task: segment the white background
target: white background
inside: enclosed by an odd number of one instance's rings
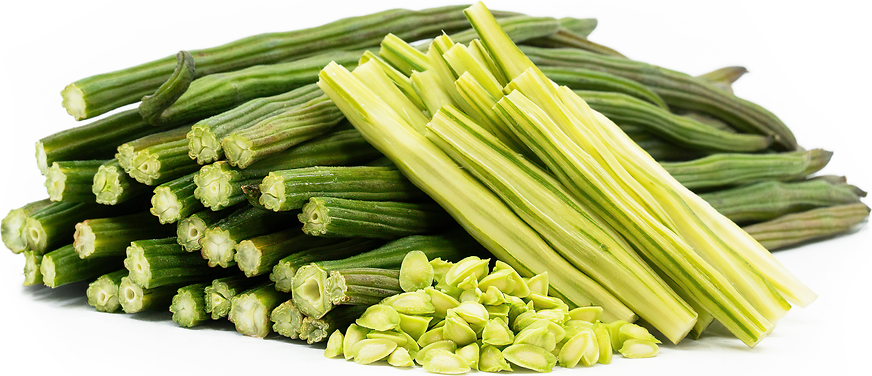
[[[872,190],[870,111],[869,39],[872,35],[869,4],[858,1],[793,2],[783,1],[595,1],[564,2],[529,0],[487,3],[490,7],[544,16],[598,17],[600,25],[590,37],[633,58],[696,75],[727,65],[744,65],[751,71],[735,85],[737,94],[769,108],[791,127],[803,147],[835,150],[835,157],[823,172],[848,176],[849,182]],[[296,1],[264,2],[251,0],[235,2],[192,2],[179,5],[168,1],[113,2],[80,1],[60,2],[5,2],[0,13],[0,162],[3,178],[0,214],[46,195],[33,156],[33,143],[40,138],[77,124],[60,106],[60,90],[69,82],[94,74],[127,67],[187,49],[210,47],[253,34],[316,26],[339,18],[397,7],[425,8],[440,2],[368,1]],[[23,257],[3,251],[0,255],[0,319],[3,324],[0,374],[98,373],[103,374],[273,374],[354,372],[361,375],[407,373],[386,366],[366,367],[343,361],[323,359],[321,348],[273,336],[265,340],[241,337],[227,321],[188,330],[175,326],[167,312],[131,315],[98,313],[85,303],[83,283],[61,288],[21,287]],[[811,307],[791,310],[771,336],[750,350],[720,327],[708,332],[704,339],[663,346],[658,358],[629,361],[616,356],[611,365],[582,370],[554,369],[559,373],[580,372],[628,374],[767,374],[856,373],[867,367],[872,331],[867,320],[870,310],[872,232],[867,225],[857,233],[776,253],[776,257],[821,295]]]

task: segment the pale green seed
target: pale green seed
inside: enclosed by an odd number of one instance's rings
[[[445,319],[445,323],[443,327],[443,337],[454,342],[458,345],[463,346],[476,341],[477,335],[475,331],[471,328],[469,324],[458,315],[449,310],[448,316]]]
[[[433,317],[410,315],[400,313],[400,328],[401,330],[417,340],[426,332]]]
[[[461,374],[469,372],[471,369],[464,358],[456,354],[447,352],[439,352],[428,359],[423,365],[425,370],[432,373],[449,374]]]
[[[437,283],[444,282],[445,273],[455,264],[449,261],[443,260],[440,258],[434,258],[436,259],[430,260],[430,264],[433,268],[434,272],[434,279]]]
[[[482,300],[483,294],[479,288],[475,287],[476,288],[467,289],[463,290],[459,296],[460,303],[469,301],[472,302],[479,302]]]
[[[622,341],[620,340],[619,331],[623,325],[630,324],[626,321],[622,320],[618,320],[613,322],[606,324],[609,331],[612,349],[614,351],[619,351],[622,346]]]
[[[635,339],[629,339],[624,342],[622,347],[619,351],[625,358],[647,358],[657,355],[659,348],[655,343],[643,340]]]
[[[426,287],[423,291],[429,295],[431,299],[431,303],[434,305],[435,311],[432,316],[439,318],[444,318],[448,309],[459,306],[460,302],[458,300],[451,296],[432,287]]]
[[[533,322],[525,328],[525,330],[529,329],[540,328],[545,328],[554,335],[557,342],[561,342],[567,335],[566,330],[562,326],[558,325],[551,321],[546,319],[540,319]]]
[[[352,352],[355,354],[354,361],[359,364],[369,364],[387,357],[397,348],[397,344],[391,340],[385,339],[364,339],[354,344]]]
[[[550,372],[556,364],[557,360],[553,354],[540,347],[527,344],[515,344],[504,349],[502,353],[506,360],[518,366],[539,372]]]
[[[575,335],[579,332],[583,330],[592,329],[594,328],[594,324],[586,321],[578,320],[568,320],[562,327],[566,333],[566,337],[571,337]]]
[[[497,346],[502,346],[512,344],[514,341],[514,334],[505,322],[499,319],[492,319],[487,322],[481,334],[482,342],[485,344]]]
[[[528,328],[523,330],[516,335],[513,344],[524,344],[533,345],[544,349],[549,352],[554,350],[556,348],[557,342],[554,334],[544,327],[540,327],[536,328]]]
[[[480,355],[480,349],[478,343],[473,343],[457,349],[455,353],[461,357],[466,361],[468,365],[471,369],[478,370],[478,366]]]
[[[593,329],[596,337],[599,350],[599,354],[598,363],[603,364],[610,364],[613,352],[611,345],[610,334],[607,325],[601,322],[596,322]]]
[[[509,265],[501,261],[497,260],[493,269],[494,272],[502,270],[512,270],[511,279],[515,280],[515,288],[511,292],[503,291],[504,293],[512,295],[520,298],[524,298],[528,296],[531,292],[527,284],[521,276]]]
[[[367,339],[385,339],[393,341],[398,345],[396,346],[403,347],[407,342],[407,334],[396,331],[376,331],[374,330],[369,332],[366,336]]]
[[[326,347],[325,352],[325,357],[330,358],[334,358],[342,354],[343,354],[343,345],[344,337],[342,333],[337,329],[329,336]]]
[[[567,304],[560,299],[555,297],[551,297],[534,293],[532,293],[526,298],[531,302],[533,302],[535,310],[557,309],[564,311],[569,312],[569,308]]]
[[[568,317],[568,310],[560,308],[556,308],[552,309],[540,309],[536,311],[538,316],[544,318],[561,325],[567,321]]]
[[[462,303],[457,307],[451,310],[456,313],[473,328],[478,327],[482,329],[489,319],[489,314],[485,306],[477,302],[471,301],[460,302]]]
[[[662,343],[651,334],[647,329],[641,326],[635,324],[629,323],[621,326],[618,330],[619,339],[622,344],[626,341],[631,339],[635,339],[642,340],[650,342],[657,344]]]
[[[516,281],[512,278],[514,271],[506,269],[494,271],[482,279],[479,284],[479,289],[486,290],[490,287],[494,287],[503,292],[510,293],[515,290]]]
[[[587,307],[579,307],[569,311],[570,320],[580,320],[589,322],[593,323],[601,319],[603,312],[602,307],[594,306],[589,306]]]
[[[562,347],[558,356],[558,361],[561,366],[568,368],[572,368],[580,363],[585,366],[591,366],[597,362],[599,355],[599,349],[594,332],[590,329],[586,329],[581,331],[567,341]]]
[[[543,295],[548,295],[549,280],[547,272],[544,272],[524,280],[532,293]]]
[[[383,331],[398,329],[400,320],[398,312],[393,307],[382,304],[377,304],[367,308],[361,316],[356,320],[356,324],[369,329]]]
[[[493,318],[498,317],[508,321],[508,315],[510,308],[506,303],[501,305],[487,305],[485,306],[488,312],[489,317]]]
[[[511,367],[504,357],[501,351],[497,347],[490,345],[486,345],[481,348],[480,354],[479,365],[479,371],[489,372],[512,371]]]
[[[469,277],[472,277],[477,280],[488,273],[489,258],[483,260],[476,256],[469,256],[459,261],[450,267],[445,276],[445,282],[449,285],[456,285]]]
[[[452,341],[448,340],[440,340],[427,345],[427,346],[422,347],[420,351],[415,355],[415,360],[418,364],[423,365],[426,361],[429,353],[432,351],[444,350],[453,353],[457,348],[457,344]]]
[[[418,342],[419,346],[424,347],[428,345],[445,339],[443,335],[443,326],[438,326],[440,327],[435,327],[426,332],[418,338]]]
[[[407,292],[384,298],[380,304],[387,305],[395,309],[399,313],[413,315],[423,315],[435,313],[435,307],[431,300],[430,295],[423,291],[416,291],[412,292]]]
[[[509,301],[506,297],[506,295],[495,286],[489,286],[484,292],[481,298],[481,303],[487,306],[494,306],[501,305],[509,303]]]
[[[432,285],[434,277],[434,268],[428,260],[426,254],[421,251],[416,250],[407,253],[401,264],[399,278],[400,286],[405,292],[415,291]]]
[[[366,339],[366,335],[368,334],[369,330],[363,327],[361,327],[355,324],[351,324],[346,331],[343,341],[342,347],[344,351],[344,356],[346,360],[354,358],[354,354],[352,350],[354,345],[355,344],[360,341]]]
[[[390,365],[396,367],[413,367],[414,363],[408,351],[404,348],[398,347],[388,356],[387,360]]]

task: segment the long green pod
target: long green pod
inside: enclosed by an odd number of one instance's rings
[[[622,132],[614,123],[598,112],[591,110],[585,102],[568,88],[556,86],[536,69],[535,65],[494,26],[495,22],[483,5],[479,3],[469,8],[466,12],[475,28],[480,32],[491,53],[512,80],[509,87],[516,90],[501,100],[504,105],[512,95],[519,102],[511,101],[514,106],[522,104],[528,114],[508,105],[500,108],[521,116],[513,117],[526,125],[512,127],[519,134],[530,132],[540,136],[525,139],[540,145],[539,153],[565,186],[599,212],[611,226],[629,238],[647,260],[685,291],[682,296],[694,300],[722,322],[747,345],[753,346],[769,333],[774,323],[789,309],[789,305],[757,268],[751,266],[734,247],[743,246],[728,234],[713,228],[699,213],[715,218],[719,215],[688,204],[688,200],[701,200],[683,187],[670,186],[675,181]],[[645,184],[660,205],[650,206],[658,210],[649,213],[645,211],[645,200],[635,202],[612,178]],[[591,163],[591,155],[597,155],[618,173],[598,183],[606,183],[607,192],[600,189],[585,190],[582,186],[598,182],[588,173],[598,171],[596,163]],[[589,201],[589,194],[601,194],[606,192],[620,196]],[[619,204],[622,209],[601,210],[604,203]],[[528,100],[519,90],[531,95],[547,113]],[[635,217],[628,221],[626,209],[633,211]],[[555,127],[549,116],[559,119],[559,127]],[[619,226],[612,216],[625,219]],[[689,278],[687,271],[691,271],[697,276]],[[553,158],[564,163],[549,163]],[[651,253],[651,246],[661,249]]]
[[[96,198],[96,202],[105,205],[116,205],[128,201],[145,193],[149,189],[146,185],[136,182],[134,178],[130,177],[120,165],[117,159],[112,159],[100,166],[93,178],[91,190]]]
[[[409,235],[434,233],[452,224],[449,216],[443,209],[434,203],[415,203],[388,201],[371,201],[355,200],[327,197],[312,197],[303,207],[298,217],[303,226],[303,232],[313,236],[336,237],[360,237],[384,239],[394,239]]]
[[[221,145],[221,140],[231,132],[247,128],[269,117],[318,97],[324,93],[314,83],[278,95],[253,99],[235,108],[196,122],[186,136],[188,140],[189,157],[201,164],[211,163],[224,157],[224,151]]]
[[[220,269],[210,268],[199,255],[187,252],[177,241],[174,237],[158,239],[138,240],[130,243],[126,250],[126,258],[124,258],[124,266],[129,272],[129,278],[138,285],[147,289],[170,285],[181,285],[203,281],[228,274]]]
[[[577,34],[582,36],[587,37],[595,30],[598,24],[598,20],[595,18],[582,18],[564,17],[559,20],[561,27],[569,30]]]
[[[314,319],[321,318],[339,304],[372,306],[383,299],[401,293],[398,269],[363,268],[341,269],[328,272],[314,265],[307,265],[300,268],[293,280],[292,296],[295,306],[305,315]]]
[[[635,319],[635,314],[613,296],[562,258],[534,231],[511,211],[500,199],[468,173],[464,171],[436,146],[401,120],[389,106],[377,100],[369,88],[340,66],[331,64],[323,70],[319,84],[366,139],[393,161],[406,177],[441,205],[475,238],[493,254],[517,270],[523,276],[530,276],[549,270],[551,286],[554,292],[572,304],[579,306],[596,304],[604,307],[606,319]],[[588,288],[578,288],[580,284]]]
[[[266,278],[249,278],[243,275],[238,274],[213,280],[209,286],[205,287],[204,291],[205,295],[205,312],[210,313],[212,320],[217,320],[226,317],[229,313],[231,306],[231,301],[233,297],[242,292],[267,282]]]
[[[659,95],[644,85],[632,80],[628,79],[606,72],[588,69],[571,67],[546,67],[539,68],[548,78],[561,85],[567,86],[575,90],[609,92],[622,93],[645,101],[664,109],[668,110],[668,106]]]
[[[52,201],[79,202],[93,202],[95,198],[91,188],[95,176],[98,170],[106,161],[104,160],[89,160],[87,161],[65,161],[53,162],[51,166],[46,172],[44,185],[48,193],[49,197]]]
[[[202,210],[178,221],[176,233],[177,241],[189,252],[199,251],[202,247],[201,242],[207,228],[212,226],[238,210],[242,205],[228,208],[220,211]]]
[[[765,136],[748,134],[740,134],[724,131],[688,118],[675,115],[666,110],[651,105],[635,98],[619,93],[614,93],[587,91],[575,91],[578,95],[594,109],[618,124],[639,126],[677,145],[702,151],[719,152],[747,153],[761,151],[769,147],[771,143],[771,139]]]
[[[119,287],[119,298],[123,311],[130,314],[155,309],[166,309],[171,304],[172,298],[177,292],[177,289],[182,285],[166,285],[153,288],[144,288],[133,282],[129,276],[122,278]]]
[[[27,219],[30,215],[43,208],[53,205],[49,198],[29,203],[19,208],[11,210],[0,222],[0,235],[2,235],[2,240],[6,247],[14,253],[20,253],[28,249],[28,241],[26,229]]]
[[[681,225],[670,222],[670,227],[656,219],[619,187],[614,178],[601,168],[578,142],[583,142],[583,138],[576,140],[563,132],[575,124],[566,124],[559,128],[544,112],[519,91],[515,91],[501,100],[501,108],[519,122],[514,129],[529,142],[537,144],[536,151],[558,178],[570,191],[574,197],[580,200],[628,240],[652,266],[685,290],[685,297],[696,299],[697,303],[724,323],[736,336],[749,346],[753,346],[761,340],[771,331],[773,324],[741,295],[721,271],[710,264],[710,259],[704,258],[689,244],[685,233],[677,234],[674,229]],[[773,299],[762,299],[762,305],[773,310],[772,318],[780,318],[787,310],[774,299],[779,297],[776,293]],[[663,197],[668,191],[655,196],[666,214],[671,216],[675,211],[673,202]],[[666,216],[671,221],[679,220]]]
[[[559,20],[549,17],[535,17],[524,15],[514,15],[508,17],[500,18],[498,22],[500,26],[509,36],[514,41],[519,43],[530,40],[551,36],[559,32],[560,24]],[[468,44],[473,40],[479,38],[474,29],[470,28],[457,33],[451,34],[450,38],[457,43]]]
[[[41,273],[41,263],[44,255],[33,252],[28,250],[21,252],[25,259],[25,264],[23,272],[25,279],[24,277],[23,286],[41,285],[44,284],[43,277]]]
[[[359,254],[375,249],[384,244],[382,240],[377,239],[355,238],[348,239],[332,238],[334,239],[327,238],[333,242],[324,245],[307,247],[299,251],[293,253],[283,258],[274,266],[269,279],[276,283],[276,289],[286,292],[290,292],[292,287],[292,281],[298,269],[303,266],[313,262],[336,259],[340,259]]]
[[[227,318],[235,324],[237,331],[243,335],[262,338],[269,334],[271,326],[269,317],[271,312],[280,304],[290,299],[291,295],[277,290],[276,291],[274,283],[267,283],[247,290],[235,296],[231,300],[231,308]]]
[[[76,253],[83,259],[88,258],[123,256],[130,242],[137,240],[151,239],[171,236],[176,230],[171,226],[163,226],[148,213],[138,213],[130,215],[106,218],[87,219],[75,225],[75,232],[73,236]]]
[[[451,32],[468,28],[468,23],[462,13],[463,6],[451,6],[417,11],[397,9],[362,16],[343,19],[319,26],[300,30],[256,35],[211,48],[189,51],[194,58],[197,76],[203,76],[223,72],[236,71],[253,65],[270,64],[298,59],[326,51],[356,49],[378,45],[385,34],[394,33],[406,40],[416,40],[435,36],[443,31]],[[81,79],[67,86],[62,93],[64,106],[70,114],[78,120],[90,118],[140,100],[143,96],[151,94],[170,76],[176,66],[175,56],[169,56],[164,58],[128,68]]]
[[[703,79],[696,78],[676,71],[632,60],[602,55],[576,49],[547,49],[522,45],[521,50],[535,65],[548,66],[568,66],[603,71],[642,83],[650,88],[664,99],[671,109],[681,109],[694,110],[709,114],[726,121],[732,126],[746,132],[772,136],[775,143],[786,150],[796,150],[796,141],[794,135],[774,114],[755,104],[732,95],[719,89]]]
[[[234,258],[237,244],[242,240],[270,233],[293,226],[293,213],[278,213],[248,206],[244,206],[220,221],[209,227],[205,231],[201,242],[201,254],[211,267],[219,266],[227,268],[236,264]]]
[[[119,294],[121,279],[128,275],[127,269],[121,269],[116,271],[102,275],[88,285],[86,292],[89,305],[93,306],[97,311],[111,313],[117,312],[121,310],[120,298]]]
[[[250,127],[231,133],[222,140],[222,148],[230,164],[239,168],[246,168],[262,159],[285,150],[300,143],[327,133],[342,120],[343,116],[339,110],[324,94],[320,96],[286,111],[264,119]]]
[[[150,210],[151,214],[157,217],[161,224],[174,223],[195,213],[205,208],[200,201],[193,195],[196,188],[194,181],[195,172],[164,183],[154,188]]]
[[[789,247],[806,242],[828,237],[849,231],[868,218],[870,211],[869,207],[862,203],[852,204],[813,209],[808,211],[798,213],[788,214],[772,220],[743,227],[745,231],[767,249],[771,251]]]
[[[209,285],[206,283],[195,283],[178,289],[176,295],[174,295],[169,309],[172,314],[172,320],[181,326],[190,328],[201,324],[205,322],[209,319],[209,315],[205,310],[205,288]]]
[[[191,130],[189,126],[162,133],[160,138],[146,143],[139,147],[126,144],[118,147],[119,152],[116,157],[121,165],[129,175],[141,183],[151,186],[155,186],[167,181],[186,175],[197,170],[200,166],[188,157],[186,134]]]
[[[626,56],[611,48],[594,42],[590,40],[585,36],[574,32],[566,28],[562,28],[555,33],[551,35],[522,42],[528,45],[549,48],[569,48],[582,50],[602,55],[613,56],[619,58],[626,58]]]
[[[259,184],[263,178],[273,171],[304,167],[338,165],[353,165],[362,164],[379,156],[378,151],[368,144],[358,132],[352,129],[335,131],[308,141],[265,159],[261,160],[245,169],[237,169],[230,167],[228,163],[221,161],[203,167],[195,176],[196,187],[194,194],[206,207],[216,210],[236,204],[245,200],[241,187],[250,184]]]
[[[732,94],[733,93],[732,84],[749,71],[746,68],[741,66],[728,66],[697,76],[710,82],[721,89]]]
[[[42,274],[43,282],[46,286],[54,288],[71,283],[92,279],[104,274],[118,269],[121,265],[123,257],[109,257],[83,260],[77,255],[72,243],[47,253],[42,258],[40,265],[40,273]]]
[[[554,179],[533,164],[519,157],[493,137],[481,132],[479,127],[455,109],[446,107],[439,111],[428,126],[428,136],[454,159],[490,187],[526,222],[540,233],[563,257],[611,291],[639,315],[656,327],[676,344],[686,335],[695,323],[696,315],[671,289],[638,258],[630,247],[614,234],[602,229],[607,225],[576,200]],[[541,158],[549,158],[541,153]]]
[[[300,209],[312,197],[331,197],[361,200],[388,200],[405,201],[423,198],[425,194],[412,184],[394,167],[381,167],[359,166],[339,167],[320,166],[270,172],[260,185],[260,202],[268,209],[278,211]]]
[[[709,154],[701,151],[679,146],[676,145],[640,127],[636,126],[618,125],[626,134],[629,137],[652,158],[657,161],[684,161],[696,159],[703,157]]]
[[[289,255],[309,249],[327,246],[338,243],[336,240],[319,237],[308,236],[302,232],[299,226],[276,232],[243,240],[238,243],[234,257],[237,265],[247,277],[253,277],[269,273],[281,260]]]
[[[794,152],[770,154],[741,154],[733,153],[715,154],[691,161],[675,162],[661,162],[662,167],[680,183],[691,190],[704,189],[753,183],[765,180],[776,180],[785,181],[801,179],[823,168],[832,156],[832,152],[819,149],[815,149],[804,152]]]
[[[36,156],[37,164],[41,173],[45,174],[50,165],[56,161],[102,159],[107,159],[113,156],[118,145],[155,133],[165,131],[165,128],[155,127],[149,124],[142,119],[137,110],[133,109],[117,113],[84,125],[64,130],[41,139],[36,144]]]
[[[315,82],[319,69],[331,61],[350,66],[355,66],[364,50],[357,51],[336,51],[320,54],[289,62],[269,65],[257,65],[240,70],[205,76],[194,81],[181,97],[158,116],[149,120],[153,125],[160,126],[190,123],[221,113],[256,98],[281,94]]]
[[[132,202],[119,207],[86,203],[56,202],[35,211],[27,217],[23,233],[27,240],[28,248],[40,254],[70,242],[75,231],[75,224],[89,218],[99,218],[129,214],[140,208],[137,203]]]
[[[410,77],[405,74],[371,51],[365,51],[357,65],[362,65],[370,61],[375,61],[379,66],[388,76],[404,96],[410,100],[419,110],[426,110],[426,107],[412,86]]]
[[[816,208],[850,204],[860,202],[861,197],[852,185],[842,184],[835,185],[822,180],[787,183],[775,181],[768,181],[720,191],[700,194],[701,198],[710,204],[716,210],[734,222],[739,223],[758,222],[770,220],[787,214],[809,210]]]

